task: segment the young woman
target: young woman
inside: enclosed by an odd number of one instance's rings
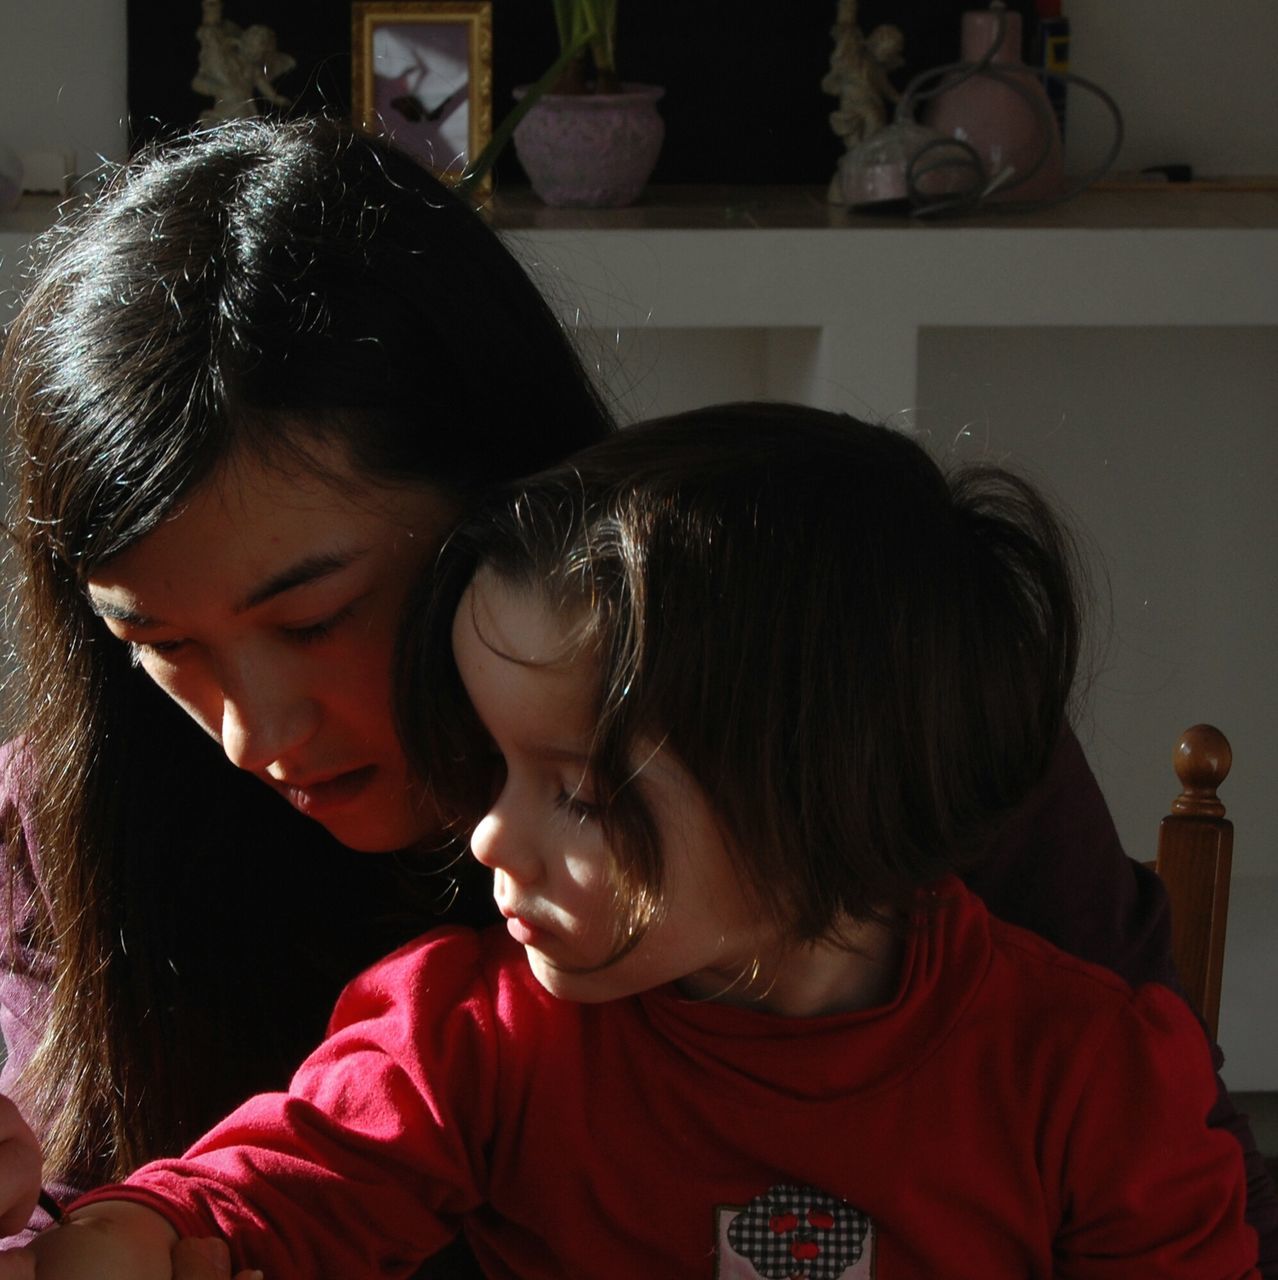
[[[16,630],[25,676],[18,735],[3,758],[6,865],[0,1023],[10,1053],[0,1083],[38,1135],[48,1180],[67,1190],[124,1176],[145,1159],[178,1151],[252,1091],[279,1086],[321,1032],[338,990],[360,967],[433,922],[488,918],[487,890],[473,891],[406,764],[393,724],[389,683],[395,617],[406,583],[477,489],[546,465],[609,431],[608,416],[544,302],[482,220],[406,159],[326,122],[231,125],[137,160],[95,204],[53,235],[6,347],[4,379],[18,489],[11,526],[22,600]],[[1166,906],[1155,879],[1123,857],[1094,781],[1068,733],[1043,783],[972,881],[996,912],[1136,981],[1168,973]],[[1253,1186],[1253,1221],[1277,1222],[1259,1177]],[[1218,1119],[1247,1134],[1227,1107]]]
[[[34,1243],[40,1280],[167,1280],[178,1237],[224,1235],[237,1261],[273,1275],[404,1276],[462,1228],[487,1276],[509,1280],[808,1277],[814,1280],[1153,1276],[1191,1280],[1250,1280],[1257,1275],[1238,1144],[1205,1123],[1216,1085],[1202,1032],[1184,1002],[1160,983],[1133,986],[991,916],[955,875],[1043,770],[1063,725],[1080,638],[1068,537],[1031,487],[991,467],[946,476],[902,433],[797,405],[710,408],[623,432],[498,498],[451,537],[410,655],[404,729],[439,807],[490,871],[505,927],[436,930],[375,966],[344,991],[327,1037],[283,1092],[252,1098],[180,1160],[159,1161],[72,1207],[70,1222]]]
[[[18,486],[10,525],[21,591],[16,631],[25,681],[20,734],[4,754],[7,916],[0,997],[8,1055],[2,1082],[41,1136],[48,1176],[66,1186],[122,1175],[149,1156],[178,1150],[250,1091],[281,1083],[319,1032],[341,982],[432,918],[467,918],[428,797],[412,783],[393,724],[389,672],[402,594],[469,497],[494,481],[530,472],[607,433],[610,418],[544,300],[480,217],[407,158],[327,122],[239,123],[145,157],[123,170],[93,207],[53,234],[6,347],[4,373]]]

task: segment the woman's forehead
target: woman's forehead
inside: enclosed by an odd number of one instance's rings
[[[407,539],[418,541],[423,551],[437,547],[455,518],[455,503],[431,485],[381,485],[352,471],[336,453],[327,467],[280,466],[251,456],[236,457],[196,488],[159,526],[90,573],[89,588],[96,601],[106,593],[170,602],[196,596],[215,596],[229,608],[242,609],[290,585],[380,554]]]

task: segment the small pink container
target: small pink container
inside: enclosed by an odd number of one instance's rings
[[[1063,149],[1052,109],[1040,79],[1025,67],[1020,56],[1022,33],[1020,14],[1003,10],[1005,25],[1002,42],[992,61],[999,75],[977,74],[934,98],[925,120],[932,128],[971,144],[980,155],[990,179],[1008,167],[1013,171],[989,198],[1022,201],[1052,199],[1064,191]],[[982,59],[995,39],[999,13],[993,9],[964,12],[962,23],[962,59],[972,64]],[[1048,152],[1040,168],[1031,173],[1047,137]],[[1019,87],[1040,104],[1042,117],[1018,91]],[[1005,74],[1016,78],[1017,89],[998,78]]]

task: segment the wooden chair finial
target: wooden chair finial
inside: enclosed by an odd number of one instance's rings
[[[1172,805],[1172,813],[1208,817],[1223,817],[1225,808],[1217,796],[1217,790],[1229,773],[1232,763],[1232,752],[1226,736],[1212,725],[1200,724],[1187,729],[1182,736],[1173,754],[1173,764],[1183,789]]]
[[[1229,771],[1233,757],[1226,737],[1210,725],[1197,725],[1184,732],[1173,754],[1174,767],[1184,789],[1160,824],[1156,869],[1166,888],[1171,905],[1172,949],[1177,974],[1190,1003],[1197,1008],[1214,1039],[1218,1023],[1231,877],[1233,828],[1216,793]]]

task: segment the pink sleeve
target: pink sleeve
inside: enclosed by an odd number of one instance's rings
[[[1208,1126],[1207,1117],[1217,1097],[1209,1050],[1198,1024],[1181,999],[1158,984],[1142,987],[1120,1014],[1101,1049],[1090,1062],[1062,1143],[1064,1227],[1058,1238],[1055,1274],[1061,1280],[1129,1280],[1134,1276],[1157,1276],[1164,1280],[1244,1280],[1257,1276],[1257,1233],[1245,1222],[1246,1180],[1241,1150],[1232,1136]]]
[[[12,741],[0,746],[0,836],[5,842],[0,851],[0,1031],[7,1051],[0,1072],[0,1090],[8,1094],[44,1034],[53,980],[53,957],[35,944],[36,924],[48,908],[47,894],[38,877],[31,827],[34,781],[33,766],[21,742]]]
[[[456,1233],[461,1215],[481,1203],[485,1195],[484,1146],[492,1130],[496,1085],[495,1023],[477,934],[450,928],[397,953],[352,983],[337,1004],[328,1038],[297,1071],[288,1093],[253,1097],[178,1160],[155,1161],[136,1172],[125,1185],[126,1195],[163,1214],[182,1235],[217,1234],[229,1239],[236,1267],[256,1267],[269,1275],[410,1275],[419,1261],[442,1248]],[[121,1198],[106,1188],[91,1199]]]
[[[24,1098],[19,1083],[45,1033],[52,997],[55,957],[38,942],[38,926],[48,909],[48,892],[39,875],[32,820],[36,781],[33,761],[21,740],[12,740],[0,746],[0,1039],[4,1043],[0,1059],[0,1092],[15,1099],[22,1107],[25,1119],[43,1142],[47,1125]],[[50,1219],[43,1209],[37,1208],[26,1230],[0,1239],[0,1253],[29,1243],[35,1232],[49,1226]],[[60,1203],[74,1196],[75,1189],[46,1173],[46,1187]]]

